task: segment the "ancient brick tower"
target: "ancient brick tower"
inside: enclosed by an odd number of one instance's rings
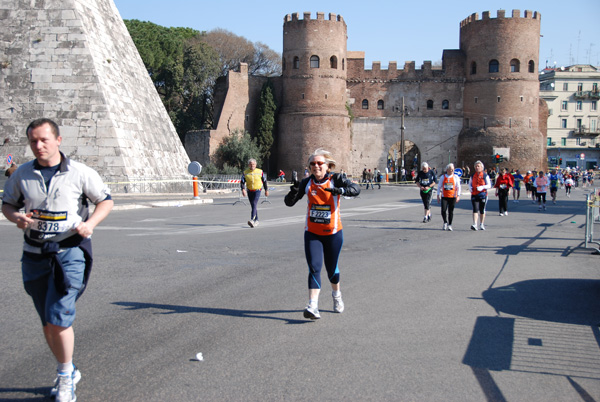
[[[4,1],[0,16],[0,126],[2,139],[8,138],[8,142],[0,149],[2,160],[10,153],[18,164],[32,158],[25,135],[25,129],[31,120],[41,117],[51,118],[59,124],[63,140],[61,148],[68,156],[94,167],[108,181],[121,181],[189,178],[187,171],[189,159],[125,26],[112,0],[65,0],[19,1]]]
[[[326,20],[323,13],[317,13],[317,19],[311,19],[311,13],[304,13],[303,20],[295,13],[284,18],[283,35],[283,67],[282,82],[283,94],[279,116],[278,157],[278,168],[288,172],[296,169],[301,175],[307,163],[307,156],[318,147],[322,147],[332,152],[337,162],[336,171],[349,169],[351,142],[348,112],[346,108],[346,59],[347,27],[342,17],[330,13]]]
[[[481,20],[476,13],[462,21],[460,29],[460,50],[465,54],[464,118],[463,126],[458,139],[458,163],[472,166],[474,161],[481,160],[487,166],[491,165],[491,155],[496,152],[509,158],[502,166],[524,169],[537,169],[545,167],[546,154],[544,126],[548,111],[540,106],[538,72],[540,25],[541,15],[527,10],[521,18],[519,10],[513,10],[512,17],[506,17],[504,10],[499,10],[496,18],[490,18],[489,12],[483,12]],[[547,114],[540,120],[540,112]]]

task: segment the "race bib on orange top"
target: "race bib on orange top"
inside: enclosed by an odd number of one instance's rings
[[[330,179],[322,183],[315,183],[312,179],[307,183],[306,192],[308,199],[308,206],[305,230],[318,235],[331,235],[337,233],[342,227],[339,209],[339,195],[333,195],[324,189],[334,187]]]

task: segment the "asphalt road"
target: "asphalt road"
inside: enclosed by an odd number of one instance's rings
[[[279,187],[259,209],[260,227],[248,228],[249,208],[228,197],[216,199],[210,204],[114,211],[94,233],[95,262],[89,287],[78,303],[75,362],[84,375],[77,389],[78,401],[279,401],[284,400],[433,401],[600,401],[600,257],[583,248],[585,218],[584,189],[578,188],[569,200],[561,192],[559,202],[543,214],[531,202],[509,203],[510,216],[498,217],[496,198],[488,205],[487,232],[471,231],[470,201],[465,197],[456,207],[453,232],[443,231],[438,205],[434,203],[432,223],[422,224],[422,206],[415,186],[364,191],[359,199],[341,200],[345,240],[340,262],[341,284],[346,310],[342,315],[333,312],[329,286],[325,287],[320,299],[321,320],[308,322],[301,315],[307,301],[307,270],[303,248],[304,200],[290,209],[283,204],[284,187]],[[46,401],[54,377],[55,363],[44,342],[34,309],[22,286],[19,264],[21,235],[11,222],[0,220],[0,271],[3,287],[0,298],[0,400]],[[201,352],[204,361],[194,359]]]

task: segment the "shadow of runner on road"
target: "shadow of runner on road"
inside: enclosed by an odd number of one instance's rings
[[[197,313],[219,315],[243,318],[255,318],[277,320],[285,321],[288,324],[303,324],[313,322],[309,320],[297,320],[274,316],[270,316],[276,314],[295,313],[300,314],[303,310],[268,310],[264,311],[258,310],[243,310],[219,308],[199,307],[183,306],[163,304],[132,302],[113,302],[112,304],[124,307],[128,310],[152,309],[163,310],[157,314],[170,314]]]

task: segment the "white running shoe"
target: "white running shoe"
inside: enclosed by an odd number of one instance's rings
[[[506,216],[508,216],[508,211],[505,211],[504,214]]]
[[[254,227],[258,227],[259,225],[259,221],[257,220],[255,220],[253,221]]]
[[[250,220],[246,223],[252,228],[254,227],[254,221],[252,220]]]
[[[445,223],[444,222],[442,230],[446,231],[448,229],[448,225],[449,224]]]
[[[309,304],[308,304],[304,311],[304,318],[311,319],[313,320],[320,319],[320,314],[317,307],[313,307]]]
[[[482,224],[484,223],[480,224],[479,229],[484,231],[486,230],[484,224]]]
[[[453,229],[451,225],[448,225],[447,229],[449,230],[447,231],[453,231]]]
[[[74,380],[72,375],[57,375],[57,385],[56,402],[75,402],[76,400]]]
[[[340,296],[336,297],[332,295],[333,299],[333,308],[336,313],[342,313],[344,310],[344,303],[340,293]]]
[[[479,229],[477,228],[476,224],[472,224],[474,225],[471,225],[471,230],[476,231]]]
[[[77,383],[81,380],[81,373],[79,369],[75,366],[72,374],[73,386],[73,390],[75,391]],[[50,391],[51,397],[56,397],[56,396],[58,392],[58,384],[59,380],[57,375],[54,386]]]

